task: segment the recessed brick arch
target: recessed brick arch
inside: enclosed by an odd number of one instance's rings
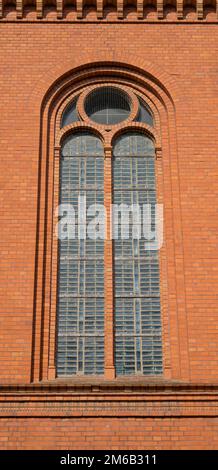
[[[165,71],[157,65],[145,60],[142,60],[140,57],[134,56],[116,51],[113,52],[107,51],[107,58],[105,61],[105,55],[99,52],[95,52],[92,56],[81,53],[79,57],[72,58],[72,61],[64,61],[51,69],[45,72],[33,86],[32,94],[28,98],[28,102],[31,107],[32,112],[38,112],[38,102],[42,103],[44,98],[50,93],[52,89],[57,89],[69,75],[76,75],[79,71],[84,70],[98,66],[115,66],[123,68],[128,68],[133,71],[138,72],[138,71],[159,87],[159,93],[165,92],[173,104],[179,99],[179,90],[175,80]]]
[[[32,365],[33,363],[31,381],[55,379],[55,334],[57,254],[54,254],[54,244],[52,243],[54,215],[54,201],[58,201],[58,190],[59,146],[55,147],[57,128],[57,118],[61,104],[63,105],[65,99],[69,99],[71,89],[79,88],[81,83],[88,88],[91,79],[92,83],[98,78],[107,81],[109,76],[114,76],[119,84],[135,87],[142,94],[149,97],[150,102],[157,117],[157,128],[155,132],[158,136],[157,158],[156,162],[159,181],[158,185],[162,188],[159,193],[159,202],[164,202],[164,196],[168,192],[168,215],[165,228],[166,238],[164,245],[161,266],[162,275],[165,279],[162,295],[163,341],[166,346],[164,350],[164,373],[166,378],[189,379],[189,373],[187,337],[187,324],[185,296],[181,220],[179,172],[177,156],[176,119],[175,121],[176,107],[180,95],[174,80],[163,71],[148,62],[119,53],[115,54],[109,53],[106,61],[100,54],[96,54],[93,59],[84,55],[77,59],[59,65],[45,74],[39,81],[28,99],[31,111],[39,120],[39,106],[41,102],[40,113],[40,125],[39,136],[40,142],[39,165],[39,197],[36,254],[35,304],[33,328]],[[170,270],[174,275],[167,281],[167,274]],[[180,349],[180,340],[184,346]]]

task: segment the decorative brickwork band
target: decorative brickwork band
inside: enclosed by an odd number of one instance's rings
[[[177,20],[196,21],[205,21],[213,22],[218,19],[218,1],[209,0],[209,3],[205,4],[204,0],[198,0],[193,4],[194,8],[193,15],[191,18],[184,16],[184,7],[183,0],[176,0],[176,4],[173,0],[167,3],[162,0],[158,0],[155,2],[156,16],[152,16],[152,21],[165,21],[163,22],[175,21],[177,15]],[[116,5],[116,17],[113,15],[113,20],[121,22],[125,19],[126,20],[137,22],[137,20],[150,21],[150,18],[146,16],[144,9],[150,5],[148,0],[135,0],[132,5],[136,7],[135,17],[133,16],[128,17],[128,8],[131,6],[122,0],[117,0]],[[71,5],[67,5],[63,0],[58,0],[55,3],[56,15],[53,19],[68,21],[68,16],[64,14],[64,8],[67,7],[67,13],[74,13],[69,19],[69,21],[74,21],[89,20],[89,18],[84,17],[84,9],[87,6],[84,0],[76,0],[71,12]],[[9,18],[13,21],[28,20],[24,10],[27,6],[23,0],[16,0],[15,8],[15,15]],[[96,17],[92,17],[92,21],[104,20],[108,19],[104,15],[104,9],[110,6],[103,0],[96,0],[96,4],[92,5],[92,9],[95,9]],[[44,19],[44,8],[48,9],[49,7],[46,0],[36,0],[36,2],[29,1],[28,6],[36,9],[36,20]],[[8,20],[8,7],[13,7],[9,0],[0,0],[0,19]],[[167,16],[168,10],[172,8],[173,13],[176,6],[176,14],[172,18]],[[214,17],[209,16],[207,19],[208,9],[214,13]],[[54,5],[52,7],[54,10]]]

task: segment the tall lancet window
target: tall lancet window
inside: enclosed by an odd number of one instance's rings
[[[143,231],[147,228],[142,226],[147,216],[151,214],[151,224],[147,229],[153,232],[155,225],[155,207],[156,199],[154,158],[155,154],[154,146],[151,139],[140,133],[133,132],[120,136],[115,143],[113,150],[113,202],[119,206],[123,204],[123,211],[126,205],[127,212],[123,219],[120,216],[119,223],[118,238],[114,240],[114,276],[115,300],[114,304],[115,324],[115,357],[116,371],[117,375],[140,374],[158,374],[162,372],[161,331],[159,284],[159,275],[158,252],[147,248]],[[129,226],[127,223],[128,216]]]
[[[154,145],[156,132],[153,113],[141,95],[137,95],[127,87],[112,85],[98,85],[72,96],[61,115],[60,195],[59,200],[61,207],[59,215],[62,222],[59,240],[56,367],[57,376],[100,375],[110,379],[120,376],[157,375],[162,373],[161,317],[159,279],[159,251],[151,242],[156,229],[155,219],[156,207],[155,149]],[[105,232],[97,237],[97,232],[91,236],[89,229],[97,214],[100,206],[105,214]],[[118,214],[116,235],[114,231],[116,221],[112,218],[113,208],[117,207]],[[126,217],[122,218],[122,206],[127,208]],[[128,219],[128,232],[122,231]]]
[[[57,375],[86,374],[103,374],[104,370],[104,240],[88,238],[86,227],[89,221],[89,214],[85,222],[86,209],[92,205],[104,203],[104,168],[103,147],[100,139],[93,135],[84,133],[69,135],[62,145],[60,172],[60,203],[63,208],[62,212],[64,216],[64,207],[75,224],[75,234],[66,233],[66,239],[63,233],[59,243],[58,319],[57,362]]]

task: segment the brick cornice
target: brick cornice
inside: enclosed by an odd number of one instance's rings
[[[125,379],[117,378],[113,380],[102,379],[102,377],[97,378],[83,377],[79,378],[77,377],[70,379],[69,377],[66,379],[57,379],[49,381],[43,381],[25,384],[4,384],[0,386],[0,401],[4,395],[23,394],[31,394],[36,395],[39,393],[58,394],[67,393],[90,394],[97,393],[121,395],[124,394],[137,394],[173,396],[182,395],[192,396],[207,395],[217,395],[218,399],[218,383],[211,384],[209,383],[189,383],[181,381],[167,380],[160,378],[159,379],[155,378],[148,379],[144,378],[127,378]]]
[[[129,9],[123,0],[118,0],[115,7],[111,9],[112,17],[109,17],[109,22],[113,21],[118,21],[124,24],[129,21],[141,22],[144,21],[150,22],[155,21],[162,23],[176,22],[187,22],[185,7],[183,0],[177,0],[175,4],[172,0],[166,4],[163,0],[157,0],[156,5],[156,10],[153,14],[152,18],[146,16],[150,10],[146,9],[146,4],[141,0],[133,0],[131,6],[133,8],[129,19],[128,17]],[[47,21],[48,5],[46,0],[36,0],[36,2],[29,2],[28,7],[33,7],[35,11],[31,11],[31,16],[27,19],[24,0],[16,0],[14,11],[8,15],[7,7],[12,5],[9,0],[0,0],[0,19],[7,21],[18,21],[37,22],[43,19],[43,23]],[[75,21],[90,22],[89,17],[87,17],[87,8],[85,0],[76,0],[75,4],[72,8],[67,7],[67,18],[64,14],[65,5],[63,0],[57,0],[56,5],[52,7],[50,14],[52,15],[47,22],[55,21],[59,22],[66,21]],[[209,7],[214,14],[212,21],[217,21],[217,0],[215,0],[215,6],[212,0],[206,4],[201,0],[192,3],[193,9],[191,20],[197,22],[207,21],[206,15]],[[108,22],[108,20],[104,10],[111,6],[101,0],[97,0],[95,7],[92,5],[92,11],[91,22],[96,21],[96,22],[103,21]],[[94,11],[95,16],[92,15]]]
[[[170,383],[140,385],[126,384],[117,381],[105,381],[105,383],[85,383],[70,385],[62,384],[55,382],[12,386],[2,386],[0,394],[0,417],[80,417],[100,416],[121,417],[125,416],[134,417],[163,417],[218,416],[218,385]]]

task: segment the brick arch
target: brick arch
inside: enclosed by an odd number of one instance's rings
[[[61,146],[65,138],[69,136],[69,134],[75,133],[84,132],[86,131],[91,133],[97,137],[101,140],[103,145],[102,133],[97,126],[89,124],[79,121],[80,122],[73,123],[68,125],[61,129],[59,133],[57,138],[58,142],[57,146]]]
[[[159,149],[160,147],[159,137],[155,130],[148,125],[149,124],[134,122],[131,123],[126,125],[121,126],[114,132],[110,143],[113,146],[120,135],[130,132],[130,133],[135,131],[139,133],[141,133],[148,136],[154,143],[156,148]]]
[[[175,116],[177,103],[180,98],[179,91],[172,77],[155,65],[137,58],[117,52],[108,54],[107,60],[100,54],[96,54],[91,57],[84,55],[69,62],[60,64],[55,68],[45,73],[37,83],[29,99],[32,113],[38,121],[40,107],[40,118],[39,187],[38,192],[39,198],[37,222],[36,267],[35,273],[34,312],[31,380],[35,381],[51,379],[55,379],[55,364],[54,360],[55,346],[56,290],[57,254],[54,255],[54,244],[50,241],[53,239],[54,209],[58,196],[57,184],[60,148],[55,146],[56,117],[60,103],[73,87],[81,87],[80,80],[88,86],[90,78],[96,78],[97,74],[102,77],[107,77],[108,72],[126,82],[126,86],[131,86],[142,93],[150,99],[156,113],[160,116],[158,132],[161,132],[161,147],[157,148],[157,172],[160,183],[168,193],[172,208],[167,227],[169,248],[164,247],[163,264],[163,278],[167,279],[167,273],[169,269],[174,272],[173,281],[168,280],[169,288],[169,295],[167,286],[162,296],[164,300],[163,317],[163,342],[167,345],[164,353],[165,369],[165,378],[189,379],[187,322],[185,300],[182,306],[178,296],[185,297],[181,219],[179,173],[177,154],[176,121]],[[171,325],[171,335],[176,339],[170,349],[169,325]],[[110,152],[110,145],[105,145],[105,152]],[[183,347],[181,354],[180,341],[182,341]],[[174,237],[177,243],[173,243]]]
[[[28,98],[28,104],[31,108],[31,112],[35,112],[38,113],[38,102],[44,103],[50,94],[59,88],[66,78],[73,74],[74,75],[85,69],[98,66],[118,66],[127,68],[132,71],[138,72],[144,76],[158,87],[160,95],[163,93],[170,99],[171,103],[175,103],[178,99],[179,95],[179,89],[174,79],[161,68],[155,64],[135,56],[134,56],[116,51],[107,53],[107,58],[105,61],[105,55],[99,52],[92,55],[81,54],[79,58],[76,57],[69,61],[60,63],[55,67],[47,71],[36,83],[31,94]]]

